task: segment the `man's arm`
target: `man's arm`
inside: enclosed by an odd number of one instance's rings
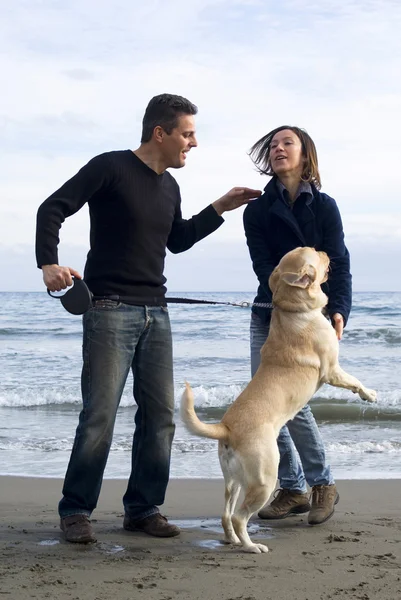
[[[256,190],[244,187],[234,187],[226,194],[211,204],[220,216],[225,212],[231,211],[250,202],[262,194],[261,190]]]
[[[59,243],[59,231],[64,220],[78,211],[100,188],[106,184],[109,171],[109,165],[107,157],[103,154],[94,158],[60,188],[42,203],[37,212],[36,243],[36,256],[38,268],[42,268],[45,286],[51,291],[58,291],[72,285],[72,276],[81,278],[80,273],[69,267],[62,267],[58,265],[58,254],[57,247]]]
[[[178,199],[175,216],[170,234],[167,243],[167,248],[173,253],[179,253],[187,250],[193,246],[194,244],[207,236],[217,229],[224,221],[222,215],[224,212],[233,210],[251,201],[251,199],[261,195],[260,191],[247,188],[234,188],[226,194],[208,206],[198,214],[187,220],[182,218],[180,196]]]
[[[244,212],[243,221],[246,238],[254,271],[263,290],[266,297],[270,299],[272,295],[269,285],[269,278],[276,265],[275,265],[266,241],[266,233],[262,226],[254,206],[247,208]]]

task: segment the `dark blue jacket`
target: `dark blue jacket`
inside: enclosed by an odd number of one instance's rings
[[[335,200],[311,186],[313,195],[302,193],[295,202],[292,210],[284,199],[276,184],[276,178],[273,178],[264,189],[264,194],[246,206],[243,217],[246,236],[254,271],[259,281],[259,286],[255,302],[267,303],[272,301],[272,295],[268,282],[271,273],[285,254],[299,246],[309,246],[327,253],[330,259],[329,281],[321,286],[329,299],[327,308],[330,316],[337,312],[342,314],[346,323],[351,309],[352,294],[349,253],[344,243],[344,233],[340,214]],[[270,320],[271,313],[268,309],[253,307],[253,311],[266,323]]]

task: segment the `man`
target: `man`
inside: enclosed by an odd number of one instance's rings
[[[187,221],[182,218],[180,191],[177,183],[166,169],[184,167],[189,150],[197,146],[194,121],[197,107],[181,96],[162,94],[151,99],[144,116],[141,143],[139,149],[109,152],[95,157],[40,206],[37,217],[36,255],[38,267],[42,269],[45,286],[51,291],[58,291],[72,284],[72,277],[82,278],[74,269],[58,265],[57,249],[59,230],[65,218],[75,213],[88,201],[90,212],[90,247],[84,273],[85,280],[93,295],[93,307],[83,317],[83,357],[82,388],[83,406],[59,505],[60,525],[67,541],[85,543],[96,541],[89,518],[97,504],[112,438],[117,409],[130,368],[134,376],[134,395],[137,406],[132,454],[132,470],[123,500],[125,512],[123,527],[130,531],[142,531],[158,537],[172,537],[181,531],[160,514],[158,507],[163,504],[169,477],[171,447],[175,428],[173,418],[174,406],[172,343],[170,326],[165,297],[164,261],[167,247],[173,253],[185,251],[223,224],[222,214],[246,203],[262,192],[246,188],[235,188]]]

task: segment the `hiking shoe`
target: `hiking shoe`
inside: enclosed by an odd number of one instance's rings
[[[274,499],[268,506],[259,511],[258,516],[262,519],[283,519],[293,514],[302,514],[308,512],[311,507],[309,501],[309,497],[307,493],[302,493],[283,488],[278,490]]]
[[[128,531],[141,531],[149,535],[157,537],[174,537],[180,535],[180,529],[175,525],[168,522],[167,518],[159,513],[155,513],[141,520],[134,520],[126,514],[123,523],[123,528]]]
[[[335,484],[329,485],[318,485],[312,487],[312,506],[308,518],[308,523],[311,525],[317,525],[325,522],[333,516],[335,510],[335,506],[339,500],[339,496]]]
[[[91,543],[96,542],[96,538],[93,532],[91,522],[87,515],[83,514],[76,514],[61,518],[60,523],[60,527],[64,534],[66,541],[74,543]]]

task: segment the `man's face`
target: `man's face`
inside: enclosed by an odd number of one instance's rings
[[[197,141],[195,135],[195,121],[193,115],[181,115],[178,119],[178,123],[176,128],[174,128],[170,134],[163,132],[163,134],[160,148],[167,167],[180,168],[185,166],[186,156],[192,147],[197,147]]]

